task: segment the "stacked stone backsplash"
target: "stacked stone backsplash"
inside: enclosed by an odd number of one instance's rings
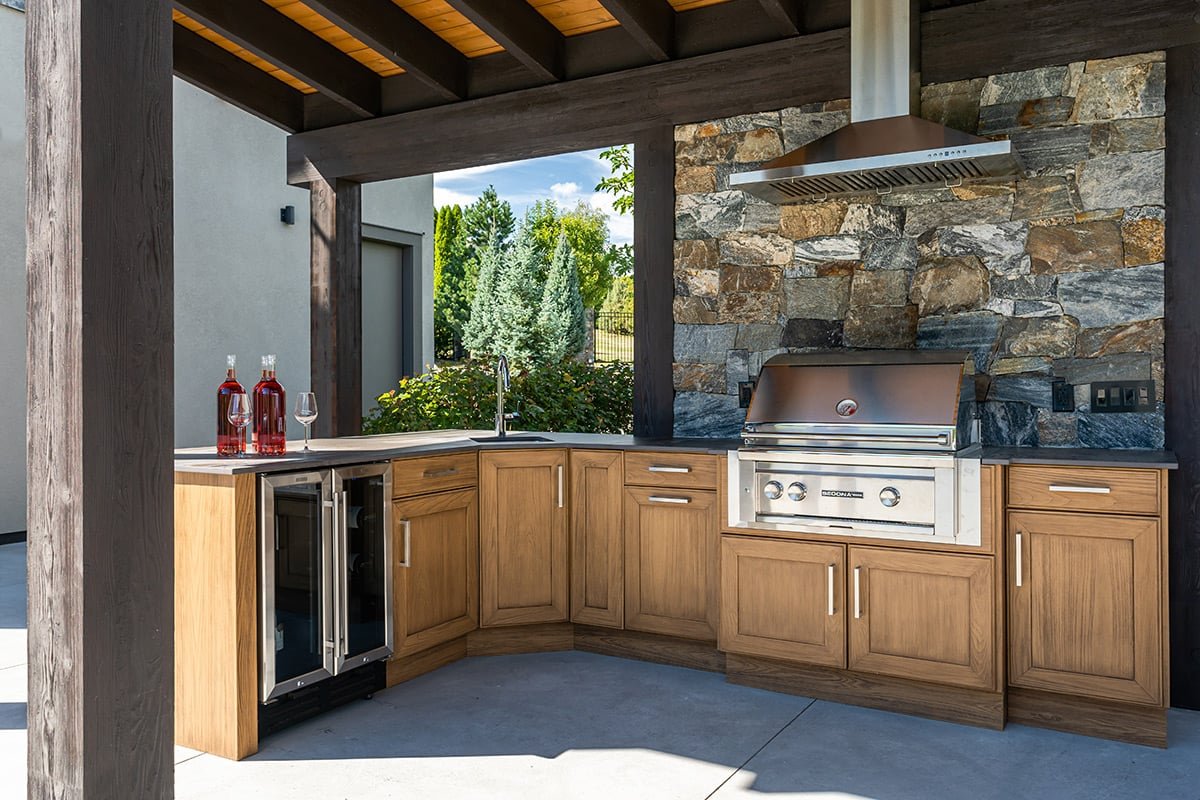
[[[787,206],[774,206],[728,186],[729,174],[745,171],[849,123],[849,102],[844,100],[677,127],[674,370],[676,435],[735,436],[745,417],[737,402],[738,383],[755,377],[764,361],[776,353],[836,348],[952,348],[972,351],[977,372],[990,376],[990,387],[980,412],[984,444],[1029,446],[1162,447],[1165,55],[1159,52],[923,87],[922,115],[959,129],[1012,139],[1026,166],[1027,177],[1005,183],[906,191]],[[1090,384],[1097,381],[1154,379],[1159,403],[1153,413],[1090,414]],[[1075,385],[1076,412],[1051,412],[1051,384],[1055,376]]]

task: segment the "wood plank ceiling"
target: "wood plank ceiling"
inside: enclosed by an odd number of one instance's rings
[[[296,132],[524,89],[843,27],[849,22],[846,0],[174,0],[176,74],[288,130]],[[926,9],[960,4],[974,0],[922,0]]]

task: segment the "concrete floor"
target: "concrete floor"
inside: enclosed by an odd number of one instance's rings
[[[515,800],[802,798],[806,800],[899,800],[1048,798],[1200,800],[1200,712],[1171,712],[1171,749],[1160,751],[1013,725],[1000,733],[728,685],[718,675],[577,652],[468,659],[265,739],[260,753],[240,764],[177,747],[177,797],[226,799],[511,798]],[[25,795],[24,545],[0,545],[0,799]]]

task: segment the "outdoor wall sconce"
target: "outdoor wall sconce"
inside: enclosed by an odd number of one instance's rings
[[[283,224],[291,226],[295,224],[295,207],[292,205],[288,205],[280,208],[280,219]]]

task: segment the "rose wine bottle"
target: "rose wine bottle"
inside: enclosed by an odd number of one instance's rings
[[[234,394],[245,394],[244,387],[236,380],[236,355],[227,355],[227,375],[225,381],[219,386],[217,394],[217,455],[224,457],[236,457],[245,454],[245,440],[244,431],[240,432],[229,420],[228,415],[230,397]]]
[[[276,356],[272,354],[262,356],[262,377],[253,389],[254,421],[254,440],[256,452],[261,455],[284,455],[286,451],[286,401],[284,389],[276,379]]]

